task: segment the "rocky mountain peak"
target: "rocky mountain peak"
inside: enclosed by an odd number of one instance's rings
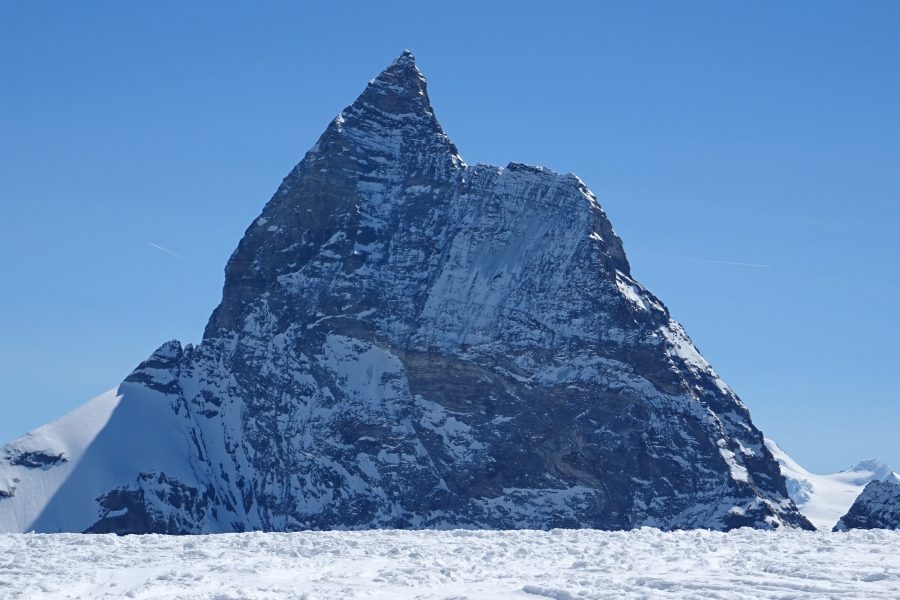
[[[425,78],[419,70],[411,52],[405,50],[399,57],[370,82],[360,96],[331,122],[314,146],[284,180],[260,216],[250,227],[226,266],[226,283],[221,304],[212,316],[203,336],[207,339],[233,329],[247,301],[280,286],[277,280],[308,260],[330,238],[342,231],[345,244],[354,239],[363,247],[377,234],[363,215],[391,211],[385,200],[399,200],[392,192],[398,189],[417,189],[419,182],[439,181],[454,186],[463,180],[467,167],[434,115],[428,96]],[[420,195],[416,197],[405,195],[408,200],[437,202],[440,195]],[[358,252],[351,261],[365,258]]]
[[[410,50],[406,50],[374,79],[370,81],[369,85],[358,101],[362,100],[383,110],[397,114],[408,114],[420,108],[424,108],[430,111],[430,104],[427,92],[427,84],[424,76],[418,68],[414,57]],[[403,106],[404,101],[410,103]]]
[[[444,158],[454,157],[453,166],[463,165],[455,147],[445,134],[433,111],[428,94],[426,79],[418,68],[411,52],[405,50],[399,57],[370,82],[357,99],[337,116],[311,152],[323,155],[333,154],[339,146],[341,155],[351,155],[363,166],[381,158],[394,160],[417,153],[435,154]],[[375,157],[366,156],[374,151]]]
[[[398,57],[392,64],[399,64],[416,66],[415,61],[415,57],[411,50],[405,48]]]
[[[0,526],[23,528],[38,522],[41,530],[196,533],[218,531],[388,527],[595,528],[626,529],[645,525],[665,528],[812,527],[787,496],[784,479],[743,403],[707,363],[662,302],[631,277],[622,244],[596,197],[578,177],[513,162],[506,167],[465,164],[435,118],[423,76],[406,52],[369,83],[360,96],[333,121],[252,222],[228,262],[222,298],[198,346],[165,344],[124,381],[114,396],[95,404],[95,430],[87,437],[76,420],[55,425],[51,433],[81,431],[69,445],[67,467],[50,466],[66,484],[50,509],[79,503],[79,511],[48,510],[36,521],[21,507],[42,507],[22,490],[48,490],[44,476],[17,464],[0,474],[19,478],[14,499],[0,499]]]

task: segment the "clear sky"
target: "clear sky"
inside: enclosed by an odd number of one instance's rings
[[[412,48],[426,77],[437,116],[467,162],[527,162],[578,173],[597,194],[624,242],[636,277],[662,298],[705,355],[748,405],[758,426],[807,467],[824,473],[872,456],[900,466],[900,268],[900,2],[725,2],[274,2],[4,2],[0,4],[0,316],[0,440],[10,440],[115,385],[165,339],[198,342],[209,314],[218,301],[227,257],[281,180],[333,118],[404,48]]]

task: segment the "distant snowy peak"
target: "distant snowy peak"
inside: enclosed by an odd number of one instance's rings
[[[828,475],[822,475],[811,473],[794,460],[773,440],[766,438],[766,445],[778,462],[787,485],[788,492],[802,513],[820,530],[831,530],[835,524],[848,510],[869,482],[876,481],[891,481],[900,483],[900,476],[882,461],[875,459],[865,460],[846,470]]]
[[[886,463],[878,459],[868,459],[861,462],[847,470],[840,472],[845,474],[849,477],[855,477],[852,481],[860,485],[864,485],[869,482],[875,480],[883,481],[888,480],[894,480],[900,483],[900,475],[895,471]]]

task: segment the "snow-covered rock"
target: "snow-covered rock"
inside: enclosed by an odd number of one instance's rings
[[[8,446],[1,467],[0,525],[5,530],[186,533],[333,528],[528,528],[583,527],[626,529],[647,525],[663,528],[811,527],[787,495],[784,479],[744,405],[708,364],[662,303],[633,278],[620,240],[594,195],[577,176],[512,162],[505,167],[466,164],[435,118],[424,79],[406,51],[336,117],[249,227],[227,265],[223,297],[197,347],[168,341],[100,403],[105,409],[81,432],[77,413]]]
[[[788,492],[799,509],[818,530],[830,531],[841,517],[845,514],[869,482],[876,481],[891,481],[900,482],[900,476],[884,462],[874,459],[863,461],[849,469],[828,475],[822,475],[811,473],[800,465],[772,440],[767,438],[765,443],[779,464],[786,481]]]
[[[851,529],[900,529],[900,482],[893,478],[882,481],[875,480],[868,483],[845,515],[838,522],[834,527],[834,531],[847,531]]]

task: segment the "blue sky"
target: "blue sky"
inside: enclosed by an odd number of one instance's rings
[[[635,276],[666,302],[706,356],[749,406],[757,424],[809,469],[825,472],[876,456],[900,467],[900,386],[900,311],[900,2],[677,2],[343,3],[7,2],[0,4],[0,208],[5,226],[0,241],[0,441],[22,434],[118,383],[139,362],[167,338],[196,343],[220,294],[225,260],[281,180],[338,112],[405,47],[415,51],[439,119],[467,162],[529,162],[579,174],[596,193],[624,241]]]

